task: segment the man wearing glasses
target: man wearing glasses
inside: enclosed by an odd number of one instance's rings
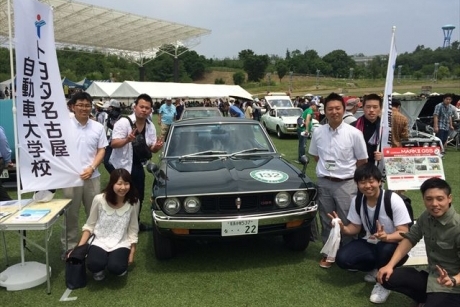
[[[69,249],[75,247],[79,241],[79,209],[82,202],[85,208],[86,217],[88,217],[94,196],[100,193],[100,174],[97,167],[103,160],[105,152],[105,148],[108,144],[104,127],[98,122],[94,120],[90,120],[90,116],[92,105],[92,98],[87,92],[76,92],[68,102],[69,110],[74,113],[74,117],[70,117],[70,122],[77,148],[79,158],[83,167],[79,177],[84,181],[83,186],[64,188],[63,191],[64,197],[72,200],[68,210],[66,223],[67,227],[67,240]],[[65,232],[63,231],[61,237],[63,249],[65,252]]]

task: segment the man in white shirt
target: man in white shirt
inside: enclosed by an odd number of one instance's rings
[[[79,215],[80,205],[83,203],[85,209],[86,217],[88,217],[94,197],[100,193],[100,174],[97,168],[104,158],[105,148],[108,144],[104,127],[98,122],[89,118],[92,106],[92,99],[90,95],[85,92],[76,92],[68,102],[68,106],[74,115],[69,120],[73,131],[74,141],[77,145],[78,155],[84,168],[79,176],[84,182],[83,186],[64,188],[63,193],[64,197],[72,200],[67,212],[66,222],[68,247],[73,248],[78,244],[80,235],[79,223]],[[65,243],[66,241],[65,231],[63,231],[61,237],[61,241],[64,251],[66,247]]]
[[[314,130],[308,153],[313,156],[317,163],[316,169],[318,192],[318,198],[317,198],[322,227],[322,233],[321,233],[323,244],[326,242],[331,230],[330,220],[328,213],[335,211],[340,219],[346,220],[351,200],[356,193],[357,189],[353,179],[354,173],[357,167],[367,162],[367,154],[366,145],[362,133],[358,130],[350,125],[344,124],[342,119],[345,109],[345,104],[343,98],[336,93],[332,93],[324,99],[325,113],[328,123],[319,127]],[[326,257],[323,257],[320,262],[320,266],[324,268],[331,268],[331,263],[326,261]]]
[[[154,153],[158,152],[163,147],[163,140],[157,139],[155,127],[150,118],[153,107],[153,100],[148,94],[140,94],[134,102],[134,113],[128,116],[128,118],[124,117],[120,118],[114,125],[112,135],[111,146],[113,150],[109,161],[115,169],[122,168],[126,169],[132,176],[133,183],[139,194],[139,201],[140,205],[139,212],[139,217],[142,207],[142,203],[144,198],[145,184],[145,175],[143,166],[147,161],[136,152],[133,148],[133,141],[138,140],[142,135],[149,150]],[[139,231],[149,230],[149,227],[139,222]]]

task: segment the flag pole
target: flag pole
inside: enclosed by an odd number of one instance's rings
[[[391,43],[386,75],[386,79],[384,92],[382,114],[380,118],[379,133],[379,139],[380,141],[377,148],[377,151],[381,151],[382,148],[391,146],[391,136],[392,98],[393,86],[394,72],[396,61],[397,54],[396,50],[395,41],[395,36],[396,26],[392,26],[392,32]],[[379,160],[375,162],[383,169],[383,161],[380,166]]]

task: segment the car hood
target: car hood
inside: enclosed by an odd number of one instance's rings
[[[280,118],[283,123],[288,124],[296,124],[297,122],[297,118],[298,120],[299,116],[283,116]]]
[[[178,159],[164,161],[163,167],[165,168],[164,193],[170,196],[175,195],[188,195],[243,192],[260,191],[289,190],[297,188],[306,188],[306,182],[311,181],[306,177],[301,179],[299,170],[284,160],[273,156],[267,157],[258,156],[244,159],[236,158],[220,159],[212,161],[181,161]]]

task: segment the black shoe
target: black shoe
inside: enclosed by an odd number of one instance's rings
[[[139,223],[139,231],[142,232],[147,231],[151,231],[152,229],[153,228],[149,225],[147,225],[143,223]]]

